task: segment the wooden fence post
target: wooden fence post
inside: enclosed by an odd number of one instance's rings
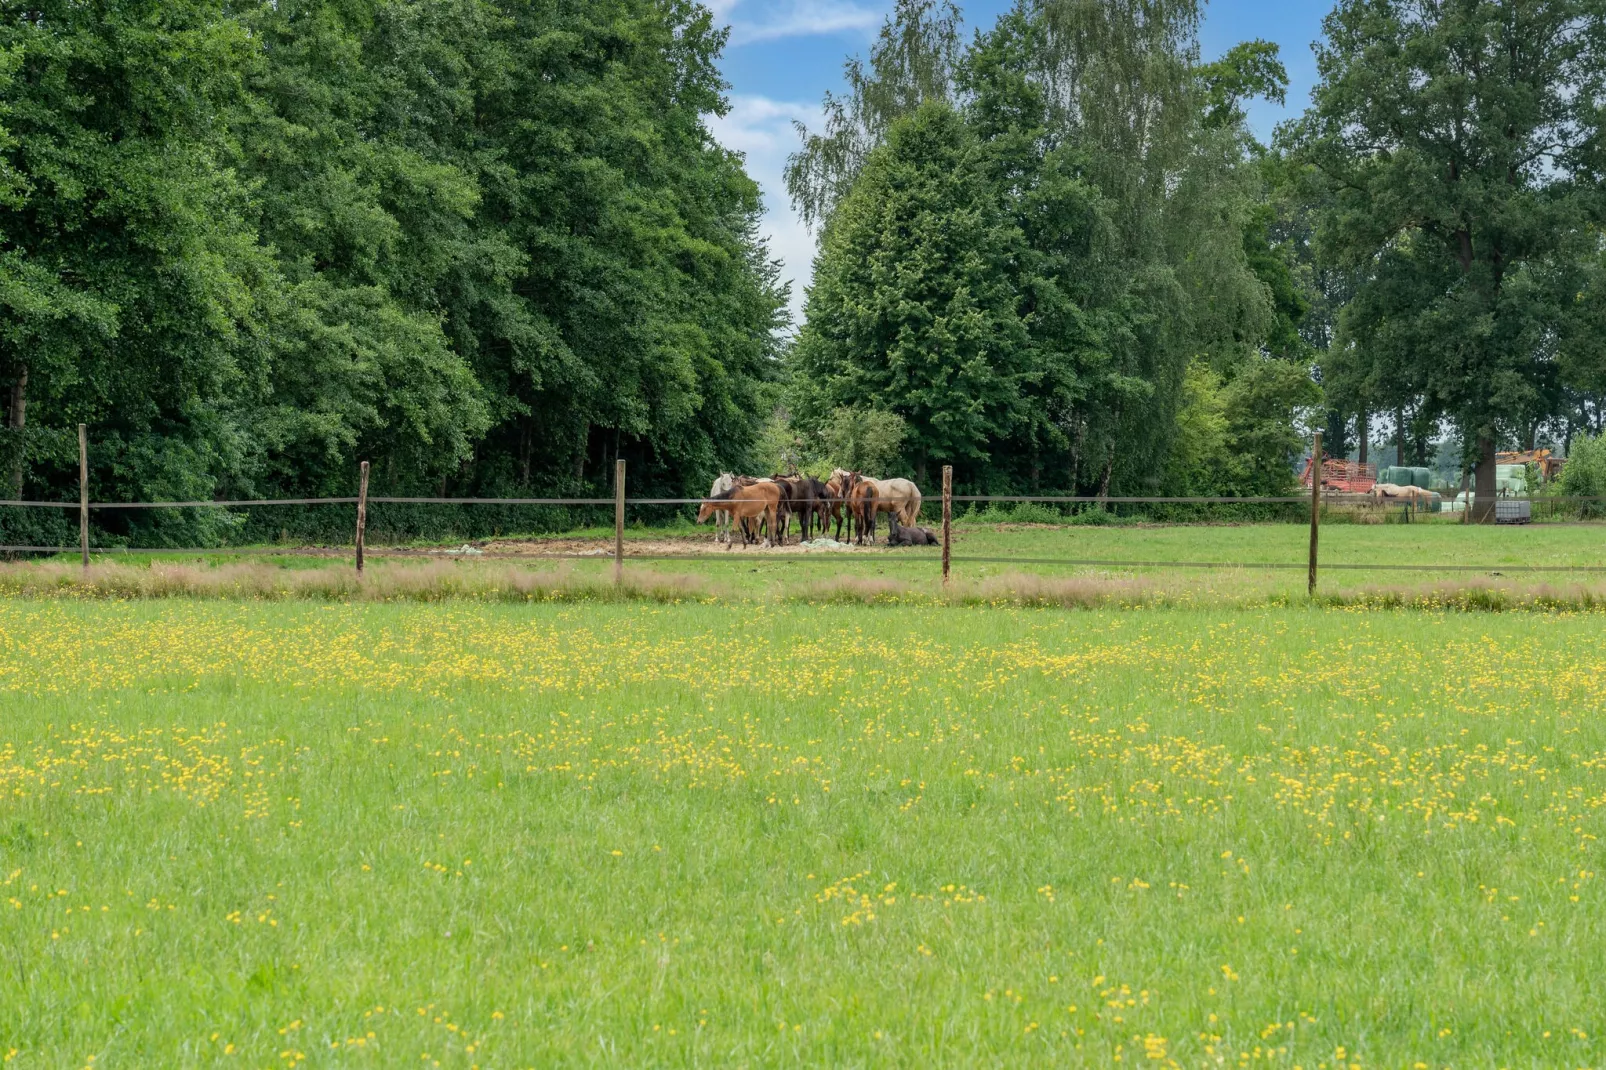
[[[614,581],[617,586],[622,585],[623,550],[623,538],[625,514],[625,496],[626,462],[622,459],[616,459],[615,478],[615,539],[614,562]]]
[[[369,461],[362,461],[360,465],[360,476],[355,539],[355,551],[356,571],[359,577],[363,575],[365,560],[365,541],[366,515],[370,466]]]
[[[1308,595],[1314,597],[1316,590],[1318,566],[1318,540],[1323,461],[1322,450],[1322,434],[1318,430],[1314,436],[1311,471],[1312,475],[1312,488],[1309,557],[1308,586]]]
[[[78,434],[80,450],[80,536],[82,564],[86,571],[90,565],[89,546],[89,502],[87,444],[87,425],[81,422],[78,426]]]
[[[952,512],[952,465],[945,465],[943,469],[942,486],[943,491],[942,512],[942,581],[945,587],[949,584],[950,573],[951,518]]]

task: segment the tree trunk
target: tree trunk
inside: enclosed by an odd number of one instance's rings
[[[1407,465],[1407,440],[1404,409],[1397,409],[1395,430],[1396,444],[1396,465],[1402,467]]]
[[[1347,460],[1350,448],[1349,422],[1346,415],[1335,409],[1327,412],[1324,439],[1324,451],[1326,455],[1341,460]]]
[[[22,499],[23,493],[25,452],[23,442],[23,434],[26,424],[26,392],[28,380],[28,367],[23,365],[11,392],[9,419],[9,425],[15,433],[13,434],[15,454],[11,476],[11,480],[16,500]]]
[[[1492,435],[1480,435],[1478,439],[1478,459],[1475,472],[1473,523],[1493,523],[1495,518],[1495,503],[1497,488],[1496,455],[1496,444]]]
[[[1071,495],[1075,496],[1079,488],[1079,472],[1080,456],[1086,429],[1085,421],[1078,419],[1073,436],[1069,469]]]
[[[1369,414],[1363,409],[1358,415],[1357,420],[1358,450],[1358,459],[1360,464],[1368,464],[1369,454]]]

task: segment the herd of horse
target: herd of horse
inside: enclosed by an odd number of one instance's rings
[[[908,479],[876,479],[837,468],[825,482],[808,475],[753,477],[723,473],[714,483],[698,514],[698,524],[716,519],[716,540],[731,548],[735,531],[741,531],[744,546],[762,541],[762,546],[785,545],[793,519],[798,520],[800,542],[808,542],[813,531],[823,536],[834,520],[836,541],[843,541],[844,529],[855,544],[875,543],[878,515],[888,513],[887,545],[937,545],[935,534],[917,524],[923,502],[920,490]]]

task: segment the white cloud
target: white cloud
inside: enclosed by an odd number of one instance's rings
[[[761,17],[731,18],[731,42],[733,46],[793,37],[825,35],[847,32],[866,32],[879,28],[885,17],[884,12],[845,0],[789,0],[789,2],[770,5]],[[711,6],[717,18],[722,19],[731,14],[743,0],[717,0]]]
[[[800,325],[804,290],[810,279],[816,239],[793,210],[784,185],[784,167],[788,156],[800,145],[792,123],[797,120],[816,130],[822,121],[819,105],[779,101],[760,96],[738,95],[730,97],[731,111],[724,117],[708,116],[709,130],[724,147],[745,154],[748,174],[760,184],[764,196],[765,212],[762,230],[768,239],[771,255],[783,262],[783,277],[792,283],[792,309],[794,325]]]

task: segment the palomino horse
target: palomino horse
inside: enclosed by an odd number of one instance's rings
[[[894,513],[899,524],[906,526],[914,526],[918,520],[922,505],[922,495],[916,484],[906,478],[875,480],[878,493],[878,511]]]
[[[777,520],[782,491],[774,482],[754,482],[748,486],[738,486],[720,495],[712,496],[702,504],[697,519],[698,523],[706,522],[709,517],[720,512],[727,513],[743,531],[745,545],[757,538],[756,532],[749,529],[748,521],[754,521],[756,529],[760,521],[767,526],[766,530],[770,535],[778,531]],[[766,548],[772,545],[767,533],[762,543]]]

